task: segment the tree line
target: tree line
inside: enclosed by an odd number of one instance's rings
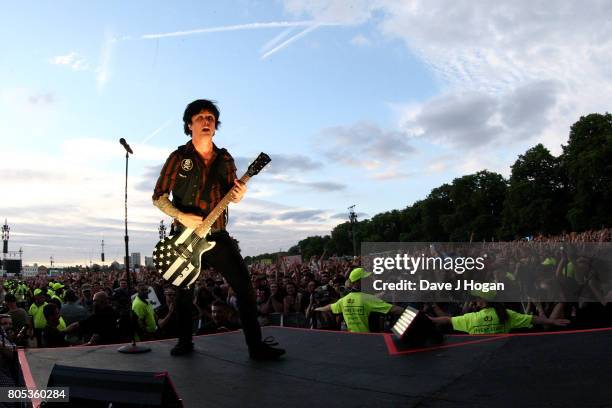
[[[354,231],[358,249],[361,242],[454,242],[504,240],[513,240],[535,235],[553,235],[568,231],[580,232],[592,229],[599,229],[612,226],[612,115],[594,113],[582,117],[571,126],[569,140],[558,157],[553,156],[542,144],[538,144],[519,156],[512,166],[509,180],[497,173],[484,170],[457,178],[432,190],[427,197],[403,209],[384,212],[357,223],[352,227],[348,221],[335,226],[330,235],[307,237],[289,249],[288,254],[300,254],[305,258],[322,254],[353,255],[352,231]],[[263,254],[251,260],[265,257],[275,258],[277,254]]]

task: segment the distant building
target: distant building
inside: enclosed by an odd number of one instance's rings
[[[145,266],[149,268],[153,268],[154,266],[154,262],[153,257],[151,257],[145,256]]]
[[[134,268],[140,267],[142,265],[141,262],[141,254],[136,252],[131,254],[131,267]]]
[[[33,277],[37,276],[39,271],[39,266],[35,262],[32,266],[28,265],[23,266],[22,271],[22,276],[25,277]]]

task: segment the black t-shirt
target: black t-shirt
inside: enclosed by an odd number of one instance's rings
[[[51,327],[47,325],[43,330],[42,334],[43,346],[44,347],[52,348],[57,347],[66,347],[70,344],[65,340],[64,336],[65,334],[61,332],[55,327]]]
[[[118,315],[112,307],[108,306],[101,310],[97,310],[88,318],[79,322],[79,325],[82,330],[89,333],[100,335],[99,344],[110,344],[118,342],[119,333],[117,323]]]
[[[179,323],[177,310],[176,309],[165,326],[159,328],[160,336],[163,338],[173,338],[179,336]],[[167,305],[162,305],[154,311],[159,319],[164,319],[168,315],[169,309]]]

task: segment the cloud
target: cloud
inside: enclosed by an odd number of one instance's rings
[[[401,125],[407,132],[432,142],[456,148],[472,149],[485,147],[495,142],[511,143],[538,135],[550,122],[549,114],[557,102],[556,97],[560,87],[555,81],[545,80],[543,81],[533,81],[519,86],[505,93],[499,95],[482,92],[465,92],[457,91],[435,97],[424,103],[417,109],[411,107],[406,109]]]
[[[523,129],[529,132],[537,133],[543,129],[547,124],[548,114],[557,102],[558,93],[562,90],[561,86],[558,82],[550,80],[545,80],[541,81],[532,81],[518,86],[508,93],[507,97],[502,99],[500,106],[500,111],[502,122],[508,129]]]
[[[139,182],[135,184],[135,188],[140,191],[153,193],[154,188],[161,171],[163,164],[152,166],[145,166],[144,171],[140,178]]]
[[[100,263],[101,241],[105,240],[105,254],[107,263],[117,260],[121,263],[124,254],[123,229],[123,220],[120,216],[115,219],[94,219],[84,218],[81,223],[70,224],[60,223],[53,225],[36,223],[34,218],[29,221],[9,218],[8,222],[11,229],[11,238],[9,242],[9,250],[13,251],[22,248],[24,258],[29,263],[48,264],[49,259],[52,255],[57,265],[73,265],[79,263],[85,263],[91,258],[93,262]],[[130,221],[129,227],[130,245],[130,252],[140,252],[149,257],[157,236],[156,222],[144,223]],[[48,207],[45,209],[55,212],[53,208]]]
[[[111,69],[112,57],[116,42],[116,40],[109,29],[107,29],[104,35],[104,39],[101,50],[100,61],[95,71],[96,77],[96,84],[99,90],[103,89],[108,82],[111,74]]]
[[[371,44],[371,40],[370,40],[362,34],[358,34],[351,39],[351,44],[359,46],[370,46]]]
[[[297,173],[301,176],[305,173],[323,169],[323,164],[306,156],[297,154],[269,154],[272,160],[270,164],[264,169],[262,174],[272,176],[262,179],[262,182],[285,184],[296,188],[313,190],[319,192],[329,192],[340,191],[346,189],[346,185],[338,182],[316,181],[305,180],[302,178],[297,178],[290,175]],[[238,171],[238,175],[241,175],[247,168],[252,159],[244,157],[236,157],[235,160]]]
[[[324,154],[334,162],[365,170],[370,173],[395,171],[408,159],[415,153],[415,149],[409,142],[409,134],[403,131],[383,129],[369,122],[360,122],[349,126],[337,126],[323,129],[316,138],[317,143],[323,150]]]
[[[42,93],[34,95],[32,95],[28,98],[28,102],[33,105],[49,105],[55,102],[55,96],[53,92],[45,92],[47,93]]]
[[[612,92],[612,70],[608,61],[612,51],[612,26],[609,20],[612,13],[612,2],[593,1],[586,4],[569,1],[548,2],[544,0],[507,2],[481,1],[451,3],[441,0],[394,1],[390,0],[344,2],[319,0],[308,2],[284,0],[285,8],[289,13],[304,18],[323,19],[351,24],[371,23],[379,33],[391,40],[399,39],[405,43],[408,51],[422,60],[436,76],[447,101],[434,98],[422,103],[420,121],[430,130],[439,129],[444,133],[440,135],[430,132],[438,142],[467,147],[478,145],[477,140],[501,142],[528,139],[545,143],[555,153],[559,153],[559,146],[566,140],[569,126],[582,115],[592,112],[603,112],[609,109],[608,95]],[[434,117],[443,120],[439,126],[431,122]],[[449,128],[452,123],[460,125],[455,131]],[[437,112],[425,113],[426,108],[434,108]],[[463,120],[456,115],[462,112],[467,113]],[[470,114],[469,108],[476,109],[476,114]]]
[[[403,125],[408,131],[434,142],[446,144],[452,146],[480,146],[489,143],[491,139],[498,137],[502,130],[502,127],[494,123],[494,117],[498,107],[498,100],[488,94],[472,92],[461,94],[449,94],[436,97],[424,104],[414,118],[406,120]]]
[[[322,163],[315,161],[307,156],[295,154],[270,154],[271,162],[264,169],[265,172],[269,174],[285,174],[294,172],[301,173],[320,169],[322,167]],[[245,172],[248,166],[252,162],[253,158],[241,157],[236,157],[235,162],[238,169]]]
[[[371,17],[372,13],[377,7],[374,1],[362,0],[313,0],[306,2],[299,0],[285,0],[283,3],[285,9],[288,13],[299,16],[306,15],[312,16],[315,20],[320,21],[333,22],[337,24],[350,25],[354,25],[364,23]]]
[[[81,57],[77,52],[73,51],[68,54],[64,55],[55,56],[50,59],[50,63],[54,65],[63,65],[68,67],[75,71],[81,71],[89,69],[89,65],[85,58]]]
[[[323,219],[324,211],[320,210],[301,210],[299,211],[291,211],[283,213],[278,216],[278,219],[283,220],[289,220],[297,222],[318,221],[322,221]]]
[[[95,68],[91,66],[87,60],[75,51],[73,51],[65,55],[54,56],[50,58],[50,63],[54,65],[59,65],[66,66],[75,71],[88,71],[93,72],[98,90],[103,89],[110,79],[113,53],[117,40],[109,29],[104,32],[104,37],[100,51],[99,63]]]
[[[381,172],[373,173],[371,179],[384,181],[385,180],[392,180],[405,179],[413,176],[415,173],[410,173],[397,170],[389,170]]]
[[[4,181],[4,183],[8,184],[17,183],[27,183],[35,181],[38,182],[44,182],[52,180],[58,177],[56,173],[54,175],[52,171],[46,171],[26,169],[16,168],[0,168],[0,179]]]
[[[285,184],[300,190],[308,189],[320,192],[332,192],[345,190],[348,187],[344,184],[335,182],[317,181],[307,181],[286,176],[278,176],[265,181],[272,183],[278,183]]]
[[[267,222],[274,219],[274,215],[266,212],[252,212],[240,212],[240,219],[242,223],[249,223],[253,222],[258,224]]]

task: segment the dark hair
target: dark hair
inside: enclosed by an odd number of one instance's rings
[[[9,293],[5,295],[5,301],[8,302],[16,302],[16,298],[14,294]]]
[[[75,292],[71,289],[70,289],[66,291],[65,296],[65,301],[68,302],[74,302],[78,300],[78,297],[77,297]]]
[[[188,104],[184,112],[183,118],[184,126],[184,133],[187,135],[191,135],[191,132],[189,128],[189,124],[191,124],[191,120],[194,115],[196,115],[204,110],[211,112],[215,117],[215,129],[218,129],[221,124],[219,120],[220,112],[214,101],[203,99],[198,99]]]
[[[58,309],[57,305],[56,304],[52,302],[53,303],[48,303],[48,304],[44,306],[43,313],[45,318],[47,319],[53,315],[55,314]]]
[[[505,324],[508,320],[509,318],[507,310],[504,304],[505,303],[494,302],[496,303],[491,303],[490,306],[493,307],[501,324]]]
[[[55,298],[51,298],[49,301],[49,304],[54,304],[57,308],[59,311],[61,308],[61,301],[59,299]]]

